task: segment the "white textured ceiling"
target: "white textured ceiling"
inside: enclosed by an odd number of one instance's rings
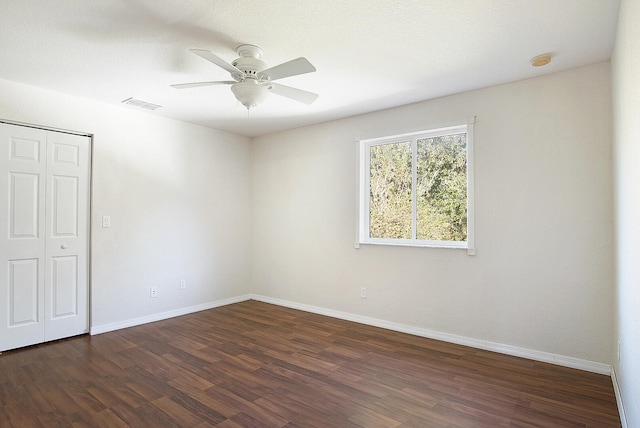
[[[615,0],[203,0],[0,0],[0,78],[113,104],[132,97],[163,106],[152,113],[248,136],[254,136],[550,73],[608,60],[613,48],[619,1]],[[271,94],[268,100],[248,113],[233,97],[228,85],[176,90],[169,84],[213,80],[230,80],[227,72],[189,52],[190,48],[208,49],[230,62],[236,58],[235,48],[241,44],[256,44],[264,50],[263,60],[272,66],[303,55],[316,67],[318,72],[284,79],[278,82],[321,94],[318,100],[310,106]],[[533,69],[528,60],[545,52],[553,55],[551,65]]]

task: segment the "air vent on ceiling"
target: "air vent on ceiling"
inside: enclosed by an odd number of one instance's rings
[[[130,98],[123,100],[122,103],[135,106],[138,107],[151,110],[155,110],[161,107],[162,106],[158,105],[130,97]]]

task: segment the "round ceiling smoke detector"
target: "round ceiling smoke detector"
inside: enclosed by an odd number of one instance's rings
[[[549,64],[551,61],[551,56],[548,54],[544,54],[535,57],[530,60],[532,66],[537,67],[543,66]]]

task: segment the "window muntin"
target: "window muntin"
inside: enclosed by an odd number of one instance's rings
[[[467,248],[470,254],[474,252],[473,227],[473,130],[471,122],[409,134],[360,141],[360,209],[358,243],[377,244]]]

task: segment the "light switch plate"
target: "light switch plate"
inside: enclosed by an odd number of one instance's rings
[[[102,216],[102,226],[103,228],[107,228],[111,227],[111,220],[110,216],[106,215],[104,216]]]

